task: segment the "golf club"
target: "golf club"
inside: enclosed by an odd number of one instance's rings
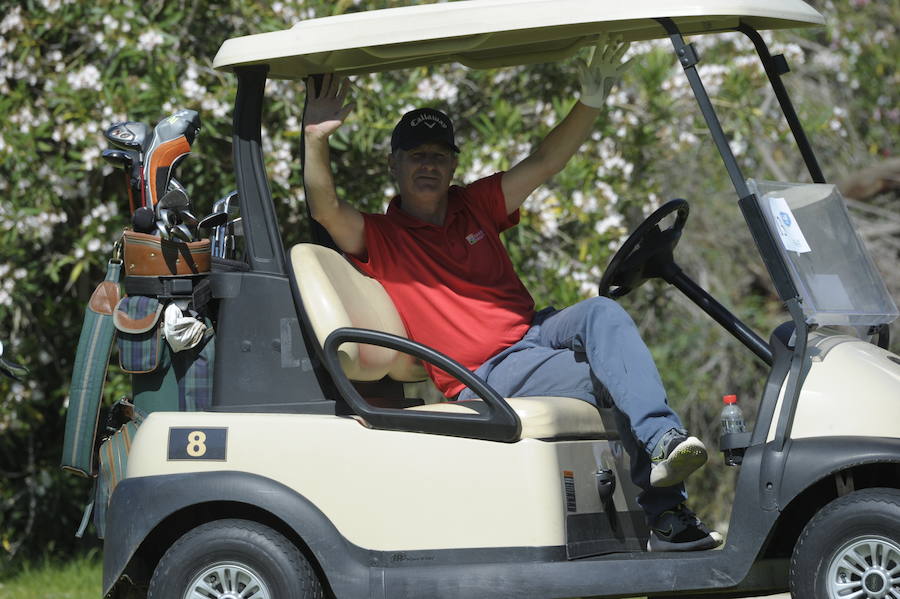
[[[173,238],[186,242],[189,242],[195,240],[191,232],[187,226],[183,224],[178,224],[170,228],[170,233]]]
[[[155,221],[156,233],[161,239],[166,240],[170,239],[170,235],[168,230],[165,225],[162,221]]]
[[[145,145],[148,140],[149,127],[145,123],[130,121],[115,122],[105,130],[104,134],[107,140],[112,144],[122,149],[133,150],[143,152],[147,149]]]
[[[201,219],[197,225],[199,229],[206,230],[216,228],[225,225],[228,220],[227,214],[223,212],[215,212]]]
[[[140,152],[136,150],[116,149],[104,149],[101,155],[103,159],[115,167],[122,168],[125,174],[126,180],[126,187],[128,192],[130,212],[134,213],[135,209],[135,192],[140,196]]]
[[[177,214],[181,222],[191,228],[197,228],[199,221],[197,217],[194,213],[187,209],[176,209]]]
[[[167,190],[175,167],[190,151],[190,146],[200,128],[199,114],[193,110],[181,110],[159,122],[154,129],[153,136],[145,155],[144,168],[145,204],[154,208],[159,198],[160,190]]]
[[[226,243],[228,215],[233,212],[236,208],[238,194],[236,190],[226,196],[216,201],[213,205],[213,213],[221,213],[226,215],[225,221],[215,226],[212,243],[212,256],[225,257],[226,253]]]
[[[172,188],[163,195],[157,203],[155,208],[158,215],[163,209],[176,210],[180,210],[190,208],[190,200],[183,189],[176,188]]]

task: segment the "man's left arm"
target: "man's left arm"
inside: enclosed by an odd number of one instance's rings
[[[556,125],[531,154],[504,173],[501,182],[507,213],[512,214],[536,188],[544,183],[562,169],[587,138],[611,88],[632,62],[621,63],[621,58],[630,46],[619,38],[599,42],[588,62],[580,65],[579,74],[582,86],[581,97],[562,121]]]

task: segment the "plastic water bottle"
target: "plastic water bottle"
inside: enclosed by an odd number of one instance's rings
[[[737,396],[732,394],[723,396],[723,408],[721,414],[721,433],[723,436],[732,433],[737,433],[746,432],[743,415],[741,409],[737,404]],[[727,448],[724,452],[725,463],[730,466],[734,466],[740,464],[742,460],[742,456],[734,450]]]

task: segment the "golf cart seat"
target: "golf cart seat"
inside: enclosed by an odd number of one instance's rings
[[[360,272],[345,258],[330,248],[314,244],[298,244],[292,248],[290,256],[300,295],[318,341],[322,345],[331,332],[342,327],[366,328],[385,332],[406,338],[406,330],[391,299],[378,281]],[[608,438],[616,436],[613,423],[608,433],[597,407],[578,399],[565,397],[529,397],[506,399],[519,416],[522,425],[521,438]],[[399,382],[415,382],[427,379],[426,372],[420,362],[412,356],[392,349],[372,345],[347,342],[341,345],[339,352],[340,363],[347,377],[354,382],[378,381],[386,376]],[[462,402],[440,402],[406,409],[453,413],[481,413],[485,407],[479,399]]]

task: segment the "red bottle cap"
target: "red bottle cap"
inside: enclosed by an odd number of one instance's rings
[[[726,404],[733,404],[737,403],[737,395],[731,394],[723,396],[723,403]]]

